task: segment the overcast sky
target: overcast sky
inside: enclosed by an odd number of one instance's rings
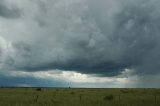
[[[33,86],[66,87],[70,86],[73,87],[148,87],[160,87],[160,28],[160,0],[0,0],[0,86]]]

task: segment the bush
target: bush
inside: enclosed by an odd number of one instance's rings
[[[71,94],[75,94],[75,92],[71,92]]]
[[[36,91],[42,91],[42,88],[37,88]]]
[[[114,99],[114,96],[111,94],[106,96],[105,95],[104,100],[109,100],[110,101]]]
[[[129,91],[127,90],[121,90],[122,93],[129,93]]]

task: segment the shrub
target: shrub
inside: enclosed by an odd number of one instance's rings
[[[127,90],[121,90],[122,93],[129,93],[129,91]]]
[[[42,91],[42,88],[37,88],[36,91]]]
[[[111,94],[106,96],[105,95],[104,100],[109,100],[110,101],[114,99],[114,96]]]
[[[71,94],[75,94],[75,92],[71,92]]]

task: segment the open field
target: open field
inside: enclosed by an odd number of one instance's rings
[[[43,89],[37,88],[0,88],[0,106],[160,106],[160,89],[85,89],[59,88],[41,88]]]

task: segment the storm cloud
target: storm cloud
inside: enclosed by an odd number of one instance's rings
[[[21,1],[17,0],[13,2],[6,0],[5,3],[11,3],[21,10],[22,15],[20,18],[20,14],[17,9],[6,7],[8,6],[0,3],[0,15],[4,18],[12,18],[19,17],[17,20],[4,21],[0,20],[1,22],[0,28],[3,29],[0,34],[0,70],[16,70],[21,71],[21,70],[30,72],[56,69],[70,71],[75,71],[88,74],[98,74],[106,76],[115,76],[121,74],[126,69],[133,69],[135,74],[141,75],[146,74],[158,74],[160,67],[160,42],[159,44],[160,34],[159,28],[160,26],[160,13],[159,9],[160,1],[156,0],[118,0],[120,1],[114,0],[64,0],[25,0]]]
[[[16,6],[12,5],[7,5],[5,1],[3,0],[0,1],[1,2],[0,5],[0,16],[4,18],[8,18],[8,19],[12,18],[12,19],[20,17],[20,13],[21,15],[20,11]]]

